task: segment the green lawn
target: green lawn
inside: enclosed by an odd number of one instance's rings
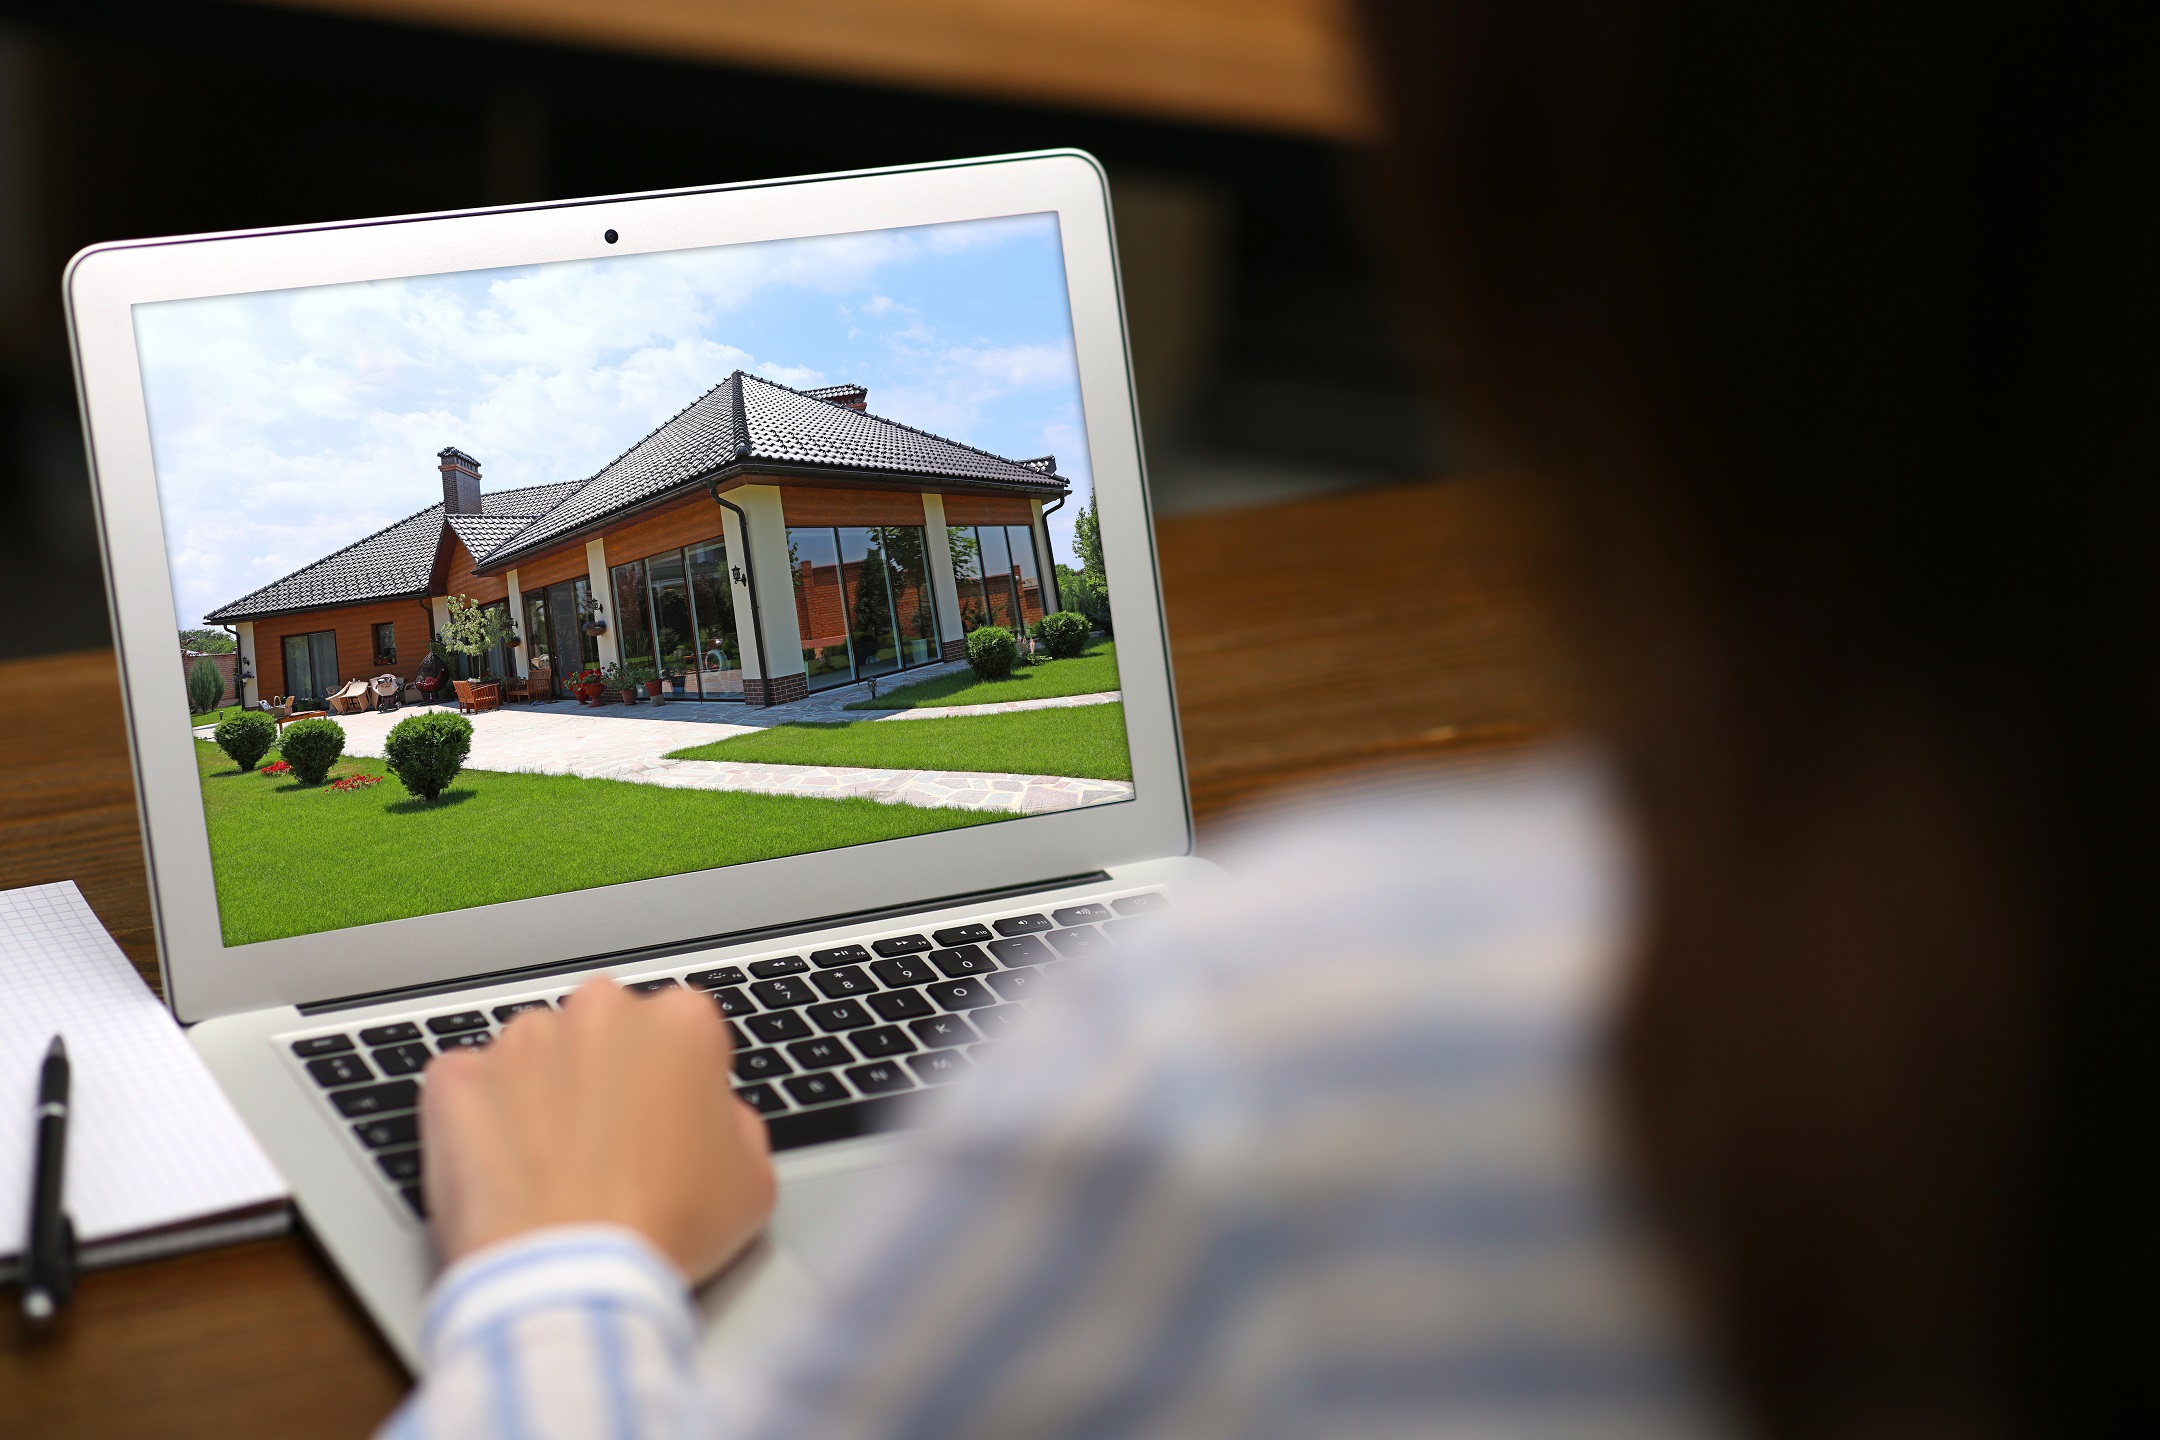
[[[850,710],[896,710],[949,705],[968,705],[1096,693],[1119,689],[1114,640],[1097,641],[1078,657],[1042,662],[1017,671],[1005,680],[983,681],[967,671],[910,684],[880,695],[877,699],[854,702],[845,707]]]
[[[191,713],[191,727],[212,726],[233,715],[239,713],[242,707],[236,704],[230,704],[209,712]]]
[[[605,780],[467,770],[433,806],[410,798],[393,777],[370,789],[340,793],[258,773],[240,774],[212,744],[196,742],[225,943],[252,942],[944,830],[1008,816],[843,800],[671,789]],[[385,773],[379,760],[338,761],[331,776]],[[588,938],[597,952],[613,942],[598,930]],[[726,929],[728,916],[714,914],[712,929]],[[519,953],[506,935],[503,956]]]
[[[919,720],[783,725],[675,752],[668,758],[1032,774],[1128,780],[1132,774],[1121,702],[1094,705]]]

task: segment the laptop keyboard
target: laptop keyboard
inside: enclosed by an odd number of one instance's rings
[[[1050,970],[1110,952],[1167,903],[1161,892],[1144,892],[1101,902],[872,938],[856,943],[628,979],[625,988],[647,994],[685,986],[709,995],[727,1018],[734,1043],[735,1093],[764,1116],[775,1151],[894,1127],[910,1093],[962,1080],[1022,1021]],[[555,1006],[575,987],[576,980],[533,996],[361,1027],[281,1038],[384,1184],[394,1189],[416,1216],[425,1216],[417,1108],[424,1069],[436,1053],[486,1045],[518,1013]]]

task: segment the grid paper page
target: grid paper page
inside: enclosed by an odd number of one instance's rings
[[[286,1187],[180,1030],[94,915],[73,881],[0,892],[0,1257],[19,1253],[27,1210],[34,1101],[39,1067],[52,1035],[62,1034],[73,1065],[65,1200],[82,1244],[284,1198]]]

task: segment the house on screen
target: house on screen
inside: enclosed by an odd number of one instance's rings
[[[852,384],[799,391],[737,371],[585,480],[484,492],[478,460],[452,447],[439,452],[443,500],[210,613],[208,623],[235,627],[247,666],[246,703],[274,693],[315,700],[353,678],[392,673],[411,679],[458,595],[507,612],[522,643],[480,663],[493,673],[547,674],[558,695],[565,676],[587,666],[639,660],[655,667],[672,698],[778,704],[821,689],[962,656],[966,632],[982,624],[1027,625],[1058,605],[1044,516],[1070,494],[1052,456],[1014,461],[868,413],[866,390]]]

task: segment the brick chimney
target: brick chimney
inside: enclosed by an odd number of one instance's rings
[[[803,390],[802,395],[823,400],[860,413],[866,413],[867,391],[864,386],[853,384],[843,384]]]
[[[483,510],[480,487],[479,462],[456,448],[446,448],[438,453],[443,487],[443,501],[446,515],[479,515]]]

